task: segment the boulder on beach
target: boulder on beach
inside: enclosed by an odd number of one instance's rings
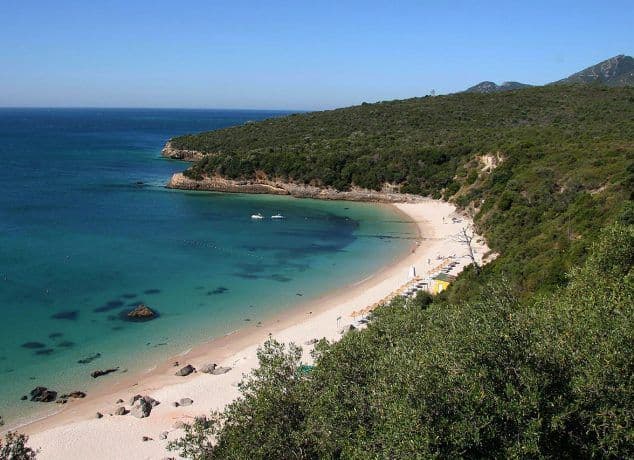
[[[132,310],[128,312],[126,316],[129,320],[136,321],[145,321],[153,319],[157,316],[156,312],[144,304],[140,304]]]
[[[193,404],[193,400],[189,398],[181,398],[179,401],[179,405],[182,406],[189,406]]]
[[[116,415],[126,415],[128,412],[124,406],[118,406],[114,413]]]
[[[165,431],[164,431],[160,433],[159,438],[159,439],[164,440],[168,438],[169,432]]]
[[[233,368],[230,367],[217,367],[213,370],[212,374],[215,375],[219,375],[224,374],[228,372]]]
[[[149,416],[152,410],[152,405],[147,401],[143,398],[139,398],[141,399],[137,399],[131,408],[130,413],[134,416],[138,418],[144,418]]]
[[[199,369],[200,371],[201,372],[211,374],[216,369],[217,365],[215,363],[211,363],[203,366]]]
[[[1,415],[0,418],[0,426],[3,426],[4,425],[4,421]]]
[[[99,419],[103,417],[103,414],[99,412],[96,412],[95,417],[95,418]]]
[[[192,365],[188,364],[180,369],[174,374],[177,376],[185,376],[189,375],[195,371],[195,369]]]
[[[36,402],[50,402],[54,401],[57,397],[57,392],[52,390],[47,389],[46,387],[38,386],[31,391],[30,394],[31,397],[30,400]]]

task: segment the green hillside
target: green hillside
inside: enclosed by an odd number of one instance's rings
[[[501,258],[485,270],[484,281],[494,274],[503,274],[522,291],[548,289],[565,281],[565,272],[583,260],[588,245],[597,232],[629,199],[634,179],[634,88],[605,88],[581,86],[548,86],[491,94],[459,94],[385,102],[329,111],[289,116],[201,134],[174,138],[174,147],[212,153],[185,172],[192,178],[216,173],[231,178],[254,178],[257,171],[284,180],[347,189],[352,185],[379,190],[385,182],[400,184],[403,192],[446,198],[473,212],[477,224]],[[500,158],[500,164],[493,171],[484,171],[479,157],[484,155]],[[464,297],[465,283],[459,282],[449,295]],[[476,288],[469,283],[468,290]]]

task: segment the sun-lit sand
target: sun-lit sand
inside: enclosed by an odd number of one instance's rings
[[[264,323],[259,327],[253,326],[201,345],[169,359],[142,375],[121,375],[110,377],[113,383],[101,393],[91,394],[84,400],[69,402],[60,413],[23,427],[19,430],[30,435],[30,446],[41,449],[38,459],[159,459],[178,455],[165,450],[167,442],[181,436],[182,430],[175,427],[180,421],[189,422],[196,416],[221,408],[239,395],[237,384],[243,376],[257,365],[256,350],[270,335],[279,341],[296,343],[304,348],[304,362],[309,363],[311,346],[305,343],[315,338],[339,339],[344,327],[355,322],[354,312],[365,309],[387,298],[409,282],[408,271],[414,265],[419,276],[443,263],[442,258],[454,255],[459,264],[451,273],[456,274],[469,262],[466,246],[457,240],[456,235],[471,222],[464,217],[456,214],[454,206],[437,200],[425,200],[415,203],[404,203],[393,205],[418,225],[420,236],[410,254],[367,279],[329,294]],[[129,414],[124,416],[111,415],[117,407],[116,401],[121,397],[129,410],[128,399],[135,394],[148,395],[161,402],[147,418],[139,419]],[[175,371],[185,364],[191,364],[197,368],[209,363],[232,367],[231,371],[222,375],[212,375],[198,372],[185,377],[174,376]],[[488,250],[482,239],[477,238],[476,253],[480,261]],[[171,402],[190,397],[194,402],[188,407],[174,407]],[[102,412],[103,418],[95,418],[96,412]],[[144,435],[153,439],[142,442]],[[160,437],[166,432],[167,439]]]

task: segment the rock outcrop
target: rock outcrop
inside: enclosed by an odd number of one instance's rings
[[[207,177],[197,180],[187,177],[182,173],[175,173],[168,183],[167,188],[188,190],[211,191],[230,193],[289,195],[298,198],[308,198],[326,200],[338,200],[372,202],[385,202],[389,203],[402,202],[419,202],[425,198],[410,194],[400,194],[397,187],[387,184],[382,191],[378,191],[353,187],[350,191],[339,191],[332,188],[326,188],[315,186],[262,179],[258,180],[231,180],[219,176]]]
[[[197,161],[203,158],[204,154],[201,152],[190,150],[176,149],[169,140],[164,147],[161,152],[162,156],[167,158],[192,162]]]
[[[174,374],[177,376],[185,376],[189,375],[195,371],[195,369],[192,365],[188,364],[180,369]]]
[[[149,416],[152,410],[152,404],[144,398],[141,398],[136,400],[132,407],[131,406],[130,413],[135,417],[140,418],[144,418]]]
[[[140,304],[132,310],[128,312],[126,316],[129,320],[136,321],[147,321],[153,319],[157,316],[156,312],[144,304]]]
[[[57,392],[52,390],[47,389],[46,387],[39,386],[35,388],[30,392],[30,400],[34,402],[51,402],[57,400]]]
[[[115,368],[111,368],[103,370],[96,370],[90,373],[91,377],[96,378],[115,372],[120,368],[117,367]]]

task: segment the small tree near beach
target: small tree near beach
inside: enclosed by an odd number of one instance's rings
[[[0,438],[0,460],[30,460],[36,458],[37,451],[27,446],[28,436],[15,432],[10,431],[5,435],[4,439]]]

